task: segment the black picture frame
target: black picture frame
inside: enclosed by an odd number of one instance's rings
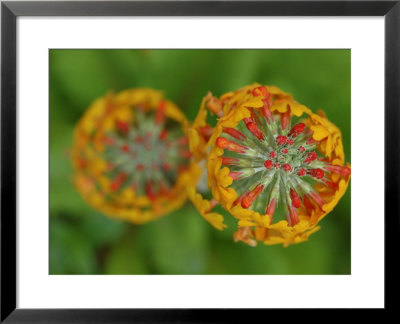
[[[399,278],[395,274],[396,268],[389,266],[392,259],[398,257],[398,251],[393,249],[398,245],[400,204],[399,185],[399,163],[400,147],[399,143],[400,115],[400,0],[394,1],[134,1],[70,2],[66,1],[42,2],[24,2],[2,1],[1,6],[1,318],[1,322],[10,323],[74,323],[183,322],[233,322],[239,319],[238,315],[244,313],[253,318],[260,318],[266,310],[239,310],[217,309],[211,310],[175,309],[16,309],[17,294],[16,289],[16,213],[17,209],[16,192],[16,137],[17,133],[16,124],[16,43],[17,39],[16,20],[18,16],[384,16],[385,22],[385,253],[385,310],[393,309],[395,298],[393,293]]]

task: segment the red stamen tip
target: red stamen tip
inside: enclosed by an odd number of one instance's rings
[[[306,143],[307,145],[308,143],[308,145],[317,143],[318,141],[314,139],[311,137]]]
[[[252,93],[254,97],[258,97],[260,96],[264,97],[263,100],[263,114],[269,124],[272,119],[273,119],[272,114],[270,110],[270,107],[272,103],[271,100],[271,96],[266,87],[264,86],[260,86],[258,87],[253,89]]]
[[[274,158],[276,157],[276,153],[277,152],[273,151],[271,153],[270,151],[269,157]]]
[[[334,190],[338,190],[339,186],[338,188],[338,184],[332,181],[330,181],[325,179],[321,180],[329,187],[333,189]]]
[[[288,135],[292,137],[296,137],[304,131],[306,126],[304,123],[298,123],[292,128]]]
[[[252,93],[254,97],[262,96],[266,96],[268,93],[268,92],[265,86],[260,86],[258,87],[253,89]]]
[[[222,164],[225,165],[236,165],[239,161],[239,160],[235,158],[225,157],[221,157],[222,161]]]
[[[345,166],[333,165],[329,165],[323,168],[329,171],[336,173],[346,177],[350,175],[351,173],[351,169]]]
[[[307,174],[311,175],[311,176],[316,178],[318,179],[322,179],[324,176],[324,171],[322,169],[318,168],[316,169],[311,169],[307,171]]]
[[[308,152],[307,158],[303,161],[308,164],[317,159],[317,154],[315,152],[311,152],[309,154]]]
[[[225,128],[224,127],[223,132],[228,134],[237,139],[240,140],[246,139],[246,136],[244,134],[237,130],[233,128]]]
[[[223,137],[218,137],[216,141],[217,146],[220,148],[229,150],[235,152],[240,153],[244,153],[246,152],[248,148],[242,145],[238,144]]]
[[[287,142],[288,145],[293,145],[294,144],[294,140],[290,138]]]
[[[299,208],[301,205],[301,200],[298,194],[294,189],[290,189],[290,196],[292,201],[292,205],[296,208]]]
[[[286,129],[289,123],[290,117],[290,107],[291,106],[287,105],[287,111],[285,113],[281,114],[281,126],[282,130]]]
[[[235,200],[232,204],[232,207],[236,207],[234,206],[238,205],[239,201],[240,203],[243,198],[244,198],[245,194],[242,195]]]
[[[288,149],[287,148],[283,148],[285,149],[281,149],[283,150],[281,151],[283,154],[287,154],[288,153]]]
[[[295,209],[291,206],[288,207],[289,213],[289,221],[288,219],[289,226],[293,226],[297,224],[299,222],[298,215],[296,209]]]
[[[244,118],[244,121],[248,130],[261,141],[264,137],[262,133],[255,122],[250,118]]]
[[[242,208],[248,209],[253,203],[259,194],[260,194],[264,187],[263,185],[259,185],[250,192],[248,192],[242,200],[241,203]]]
[[[311,202],[309,198],[308,199],[307,195],[304,195],[303,201],[305,208],[306,206],[307,213],[311,215],[313,210],[314,210],[314,206]]]
[[[341,173],[345,176],[350,176],[351,172],[351,169],[347,167],[343,167],[342,169],[343,173]]]
[[[272,218],[276,208],[277,203],[275,199],[272,199],[266,211],[266,215],[267,213],[270,217],[272,223]]]
[[[312,161],[316,159],[317,158],[317,154],[314,152],[310,152],[308,155],[308,159],[309,157]]]
[[[128,145],[122,145],[121,150],[124,152],[129,152],[130,149]]]
[[[264,162],[264,166],[268,169],[270,169],[268,170],[272,169],[274,164],[272,160],[267,160]]]
[[[283,135],[279,135],[278,137],[277,135],[276,141],[278,145],[284,145],[287,141],[287,137]]]
[[[270,107],[272,103],[270,96],[268,96],[264,99],[263,100],[263,114],[266,119],[267,123],[270,124],[273,119],[272,114],[270,110]]]
[[[124,133],[128,133],[129,132],[129,128],[130,128],[128,123],[123,121],[117,120],[116,123],[116,125],[120,132]]]
[[[303,168],[302,168],[298,171],[297,175],[298,173],[298,176],[304,176],[306,174],[306,170]]]
[[[292,171],[292,167],[289,163],[285,163],[283,166],[283,169],[288,172],[291,171]]]
[[[302,146],[301,145],[298,149],[299,151],[303,153],[304,151],[305,153],[305,148]]]
[[[276,169],[279,169],[281,167],[280,163],[276,163],[275,166]]]

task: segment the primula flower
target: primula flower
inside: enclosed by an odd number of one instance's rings
[[[316,114],[307,107],[296,102],[292,96],[273,86],[264,86],[254,84],[236,91],[225,94],[219,98],[213,97],[210,93],[204,98],[198,115],[189,134],[189,146],[198,162],[206,161],[208,186],[211,190],[213,198],[209,201],[191,187],[189,196],[205,219],[218,229],[224,228],[223,217],[212,209],[219,204],[238,220],[239,229],[234,235],[234,241],[242,241],[252,246],[261,241],[266,244],[280,244],[287,245],[304,241],[313,233],[319,229],[318,222],[333,209],[345,192],[350,178],[350,164],[345,165],[343,148],[340,130],[326,118],[322,111]],[[214,128],[206,122],[208,111],[219,117]],[[284,214],[284,219],[279,219],[279,214]]]
[[[162,92],[146,88],[139,88],[124,91],[117,94],[110,94],[96,100],[88,109],[75,128],[72,155],[73,166],[75,170],[74,183],[83,197],[91,206],[107,215],[138,223],[144,223],[162,216],[181,206],[187,197],[185,187],[196,182],[199,175],[199,169],[191,160],[192,155],[188,148],[188,139],[185,133],[188,123],[184,115],[175,104],[163,98]]]

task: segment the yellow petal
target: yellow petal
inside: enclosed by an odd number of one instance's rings
[[[313,132],[313,136],[312,136],[315,140],[319,141],[329,136],[329,131],[325,127],[317,125],[315,125],[310,127]]]

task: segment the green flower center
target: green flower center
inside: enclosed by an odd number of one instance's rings
[[[187,140],[179,124],[160,115],[159,110],[155,113],[145,113],[139,107],[135,107],[135,121],[131,123],[116,120],[116,131],[107,133],[104,141],[105,147],[103,158],[108,164],[109,169],[105,175],[112,180],[111,190],[117,192],[131,186],[139,196],[146,194],[152,200],[156,195],[166,193],[174,184],[180,170],[188,165],[189,154],[187,146]]]
[[[257,114],[256,110],[251,109],[251,117],[241,120],[235,128],[225,128],[222,136],[217,139],[216,145],[224,149],[222,164],[229,166],[230,172],[229,176],[234,180],[231,186],[237,192],[239,197],[233,205],[241,204],[244,209],[250,208],[262,214],[268,214],[272,218],[273,214],[279,203],[283,205],[289,225],[293,226],[298,223],[297,209],[303,206],[309,211],[316,208],[322,208],[325,202],[314,188],[317,183],[337,191],[337,184],[331,181],[330,173],[334,172],[343,175],[349,175],[349,169],[345,167],[333,166],[316,150],[318,142],[312,138],[312,132],[303,122],[299,121],[291,128],[291,121],[290,110],[283,114],[270,114],[269,119]]]

